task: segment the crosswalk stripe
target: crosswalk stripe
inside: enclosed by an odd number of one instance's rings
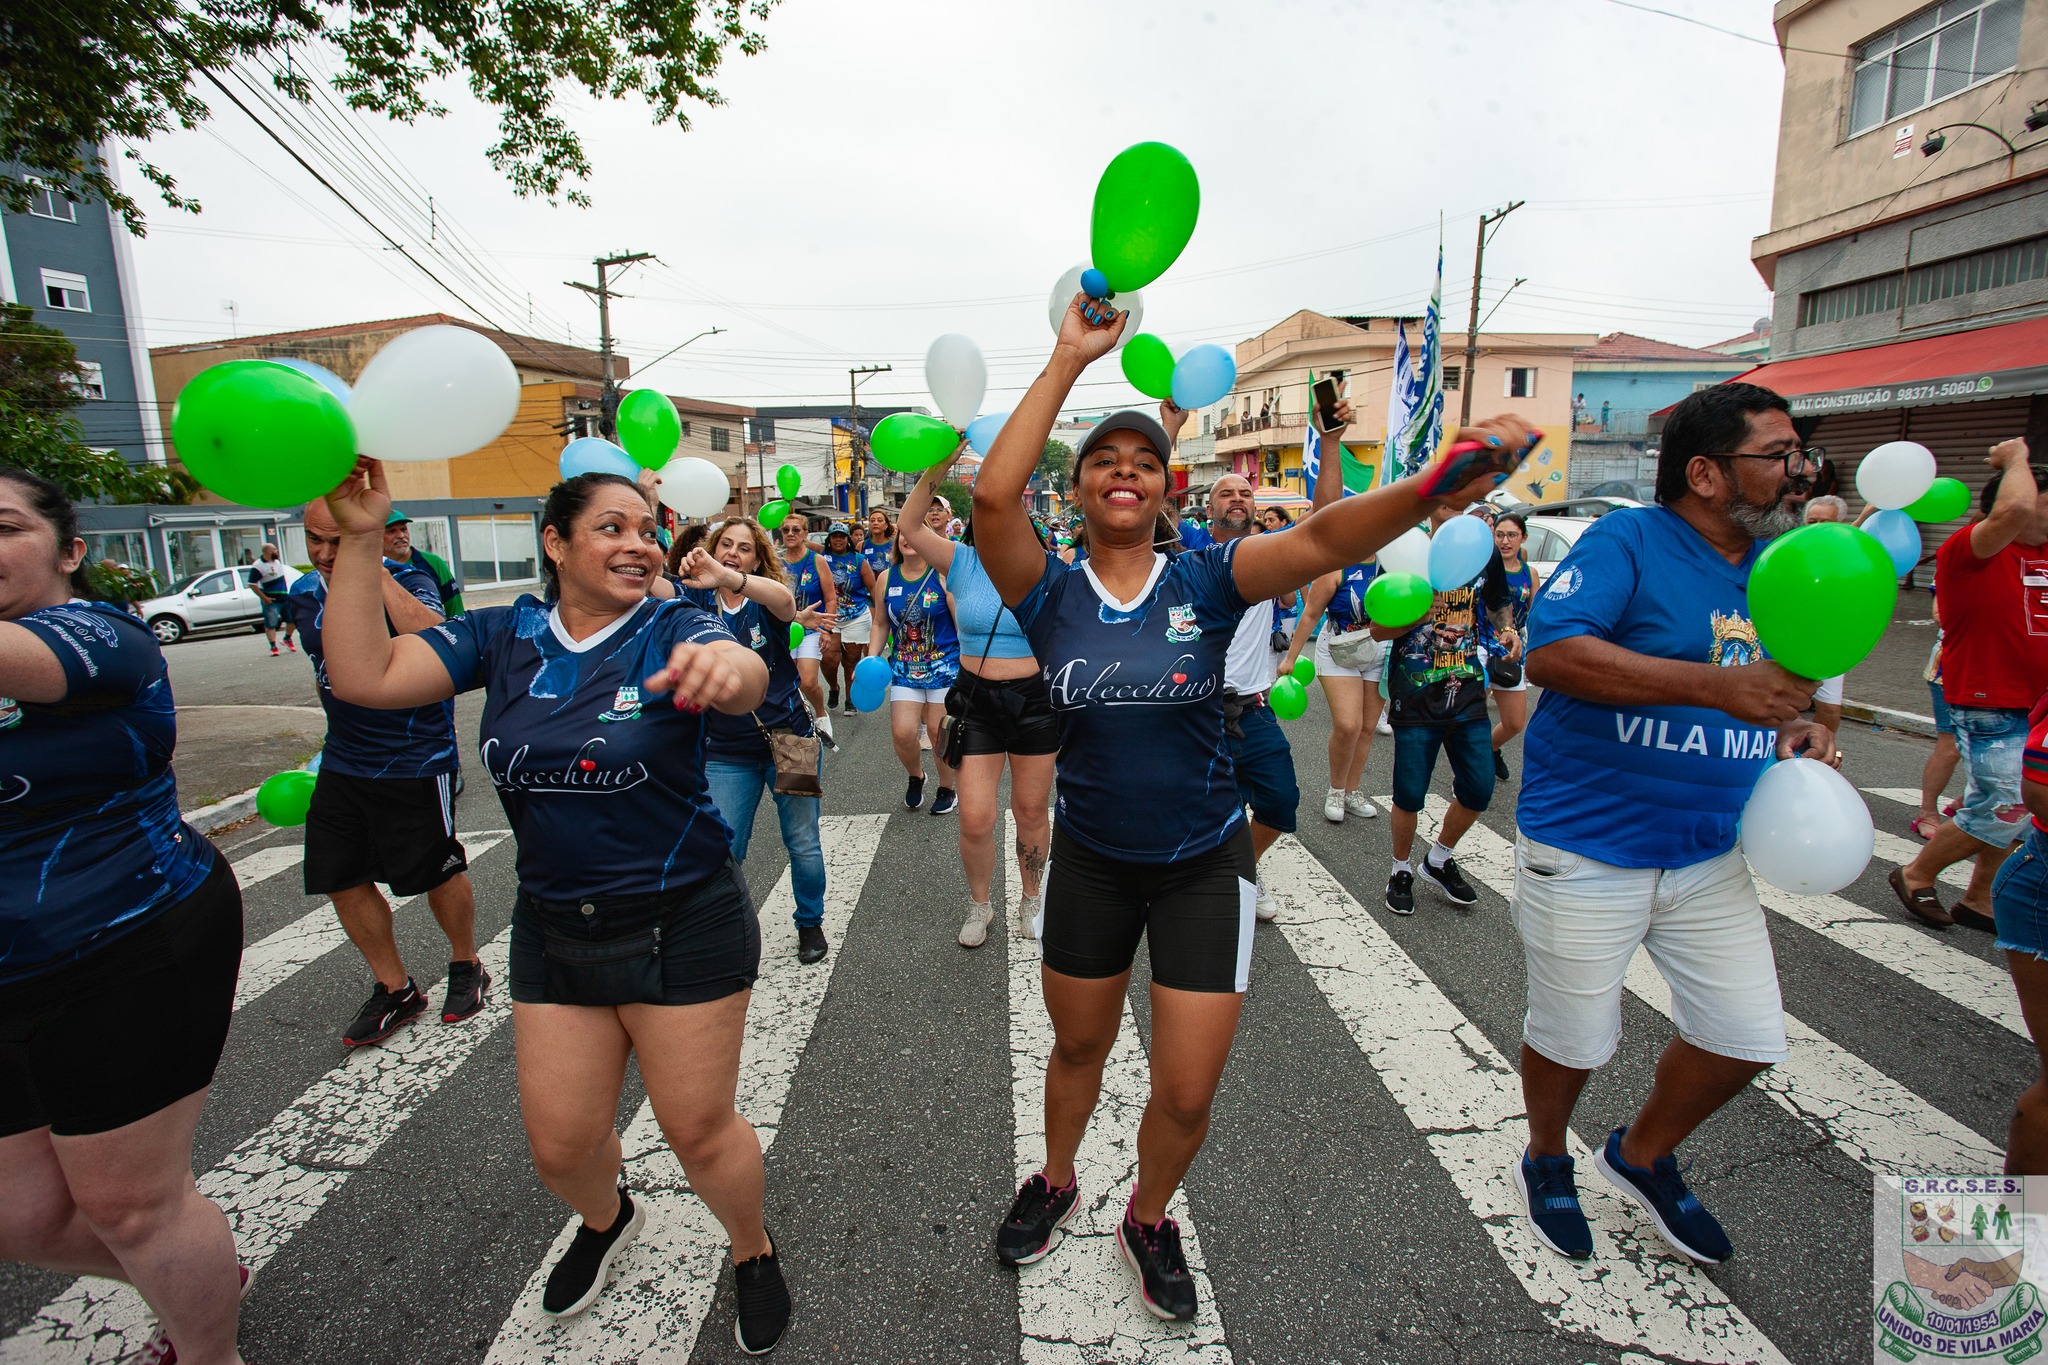
[[[635,1243],[614,1263],[611,1283],[591,1309],[574,1319],[558,1320],[542,1315],[539,1305],[547,1274],[572,1239],[580,1221],[572,1215],[530,1278],[488,1352],[485,1365],[576,1365],[689,1360],[728,1258],[726,1232],[695,1195],[659,1128],[650,1103],[643,1103],[622,1136],[625,1182],[647,1209],[647,1223]],[[797,963],[791,875],[786,869],[758,911],[762,930],[762,965],[749,1006],[737,1093],[737,1107],[754,1124],[765,1152],[775,1140],[791,1084],[826,993],[888,816],[827,817],[820,826],[827,867],[824,928],[834,948],[823,964],[807,966]],[[800,1296],[802,1270],[792,1267]]]
[[[1923,845],[1882,830],[1874,830],[1873,858],[1901,866],[1912,861]],[[1968,888],[1971,875],[1971,863],[1967,860],[1942,869],[1936,880],[1959,889]]]
[[[1863,787],[1859,789],[1869,795],[1874,795],[1918,810],[1920,802],[1920,793],[1916,789],[1884,787]]]
[[[238,1009],[279,985],[348,940],[331,905],[323,899],[320,906],[244,949],[234,1008]],[[472,867],[476,860],[509,837],[508,829],[465,834],[462,839]],[[389,887],[379,884],[394,914],[425,900],[424,896],[392,898]]]
[[[231,870],[240,886],[245,892],[252,887],[300,864],[303,860],[303,840],[294,841],[265,847],[232,862]]]
[[[1184,1189],[1175,1191],[1167,1209],[1180,1225],[1183,1250],[1199,1296],[1200,1312],[1192,1324],[1163,1323],[1144,1310],[1137,1280],[1124,1263],[1113,1234],[1137,1175],[1136,1133],[1150,1089],[1147,1061],[1127,997],[1117,1038],[1105,1065],[1100,1098],[1075,1160],[1082,1195],[1059,1244],[1049,1256],[1017,1271],[1022,1365],[1090,1365],[1107,1359],[1122,1363],[1178,1361],[1228,1365],[1233,1359]],[[1009,954],[1009,1013],[1017,1178],[1020,1183],[1042,1167],[1045,1153],[1043,1122],[1046,1067],[1053,1043],[1053,1028],[1043,1005],[1037,944],[1015,931],[1014,901],[1022,894],[1005,895],[1012,873],[1005,867],[995,899]],[[1015,817],[1006,813],[1001,850],[1015,846]]]
[[[222,1207],[233,1229],[240,1260],[259,1271],[378,1150],[509,1016],[508,927],[481,950],[480,957],[496,982],[484,1011],[461,1024],[414,1023],[382,1045],[355,1050],[197,1181],[199,1190]],[[152,1314],[130,1287],[86,1276],[44,1305],[20,1331],[0,1342],[0,1365],[111,1365],[139,1351],[152,1329]]]
[[[1638,1353],[1696,1362],[1786,1362],[1782,1353],[1700,1269],[1670,1253],[1637,1211],[1597,1180],[1582,1181],[1581,1192],[1593,1228],[1594,1258],[1580,1263],[1552,1254],[1534,1239],[1507,1173],[1525,1141],[1520,1083],[1512,1065],[1347,890],[1296,839],[1286,835],[1262,859],[1266,885],[1284,901],[1279,927],[1331,1006],[1489,1235],[1508,1272],[1557,1331],[1583,1333]],[[1573,1134],[1573,1154],[1589,1170],[1584,1142]]]
[[[1788,1038],[1788,1058],[1760,1075],[1755,1084],[1790,1114],[1831,1141],[1849,1157],[1874,1172],[1894,1174],[1932,1170],[1996,1170],[2003,1167],[2003,1151],[1886,1074],[1838,1046],[1789,1013],[1784,1017]],[[1513,844],[1482,824],[1475,824],[1459,843],[1456,856],[1460,868],[1506,900],[1513,894]],[[1624,979],[1629,992],[1670,1020],[1672,995],[1645,949],[1638,948]],[[1427,799],[1428,813],[1440,822],[1447,804],[1438,796]]]

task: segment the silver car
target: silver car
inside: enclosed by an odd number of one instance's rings
[[[138,603],[137,612],[162,644],[173,644],[191,632],[247,626],[259,632],[263,629],[263,598],[250,581],[251,568],[245,565],[208,571],[192,577],[169,593]],[[287,583],[297,576],[287,567]]]

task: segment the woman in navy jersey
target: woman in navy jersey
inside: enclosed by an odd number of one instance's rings
[[[1427,488],[1454,506],[1481,495],[1526,454],[1531,431],[1513,418],[1468,428],[1478,445],[1450,464],[1323,508],[1285,534],[1243,537],[1169,557],[1154,545],[1167,490],[1170,441],[1151,415],[1129,410],[1101,420],[1080,445],[1071,482],[1088,524],[1089,559],[1071,568],[1040,546],[1021,502],[1056,415],[1085,367],[1112,349],[1129,315],[1091,325],[1075,296],[1048,364],[1003,427],[975,481],[974,513],[981,564],[1030,639],[1061,725],[1055,826],[1040,929],[1043,995],[1056,1033],[1046,1079],[1046,1163],[1021,1188],[997,1236],[998,1258],[1013,1266],[1042,1258],[1079,1199],[1074,1157],[1098,1095],[1103,1065],[1120,1027],[1129,974],[1140,937],[1148,943],[1152,973],[1151,1093],[1138,1134],[1139,1174],[1116,1234],[1154,1315],[1189,1320],[1199,1307],[1167,1203],[1201,1144],[1246,990],[1254,919],[1254,855],[1223,728],[1224,655],[1248,602],[1277,596],[1369,556],[1428,512]]]
[[[803,519],[792,512],[780,525],[780,559],[788,586],[794,594],[797,611],[795,620],[806,632],[792,654],[800,681],[800,688],[818,722],[820,733],[828,744],[834,743],[826,693],[820,674],[824,634],[836,621],[837,591],[828,562],[810,543]]]
[[[896,533],[889,514],[884,508],[877,507],[870,510],[865,521],[865,534],[860,541],[859,548],[877,579],[886,574],[893,561]]]
[[[1490,735],[1496,777],[1505,780],[1511,775],[1502,750],[1528,726],[1527,683],[1523,668],[1524,632],[1540,580],[1521,552],[1526,539],[1526,519],[1520,514],[1498,514],[1493,523],[1496,552],[1486,568],[1482,597],[1486,608],[1480,621],[1489,690],[1500,715]]]
[[[684,566],[684,598],[717,613],[728,632],[762,659],[769,673],[763,705],[747,715],[706,714],[705,770],[713,799],[732,834],[733,858],[743,865],[762,792],[772,792],[790,865],[800,961],[814,964],[827,954],[822,926],[826,871],[819,832],[820,796],[774,792],[776,771],[766,731],[784,731],[805,737],[816,732],[799,687],[799,675],[788,643],[789,623],[798,613],[765,530],[752,520],[732,517],[711,533],[708,550],[699,550]]]
[[[936,567],[924,559],[899,532],[892,555],[895,563],[876,584],[872,611],[877,657],[888,657],[892,668],[889,696],[892,745],[908,776],[903,805],[914,810],[922,806],[925,780],[921,759],[920,726],[937,736],[943,723],[947,694],[959,671],[960,651],[950,595]],[[933,752],[939,787],[930,812],[935,816],[950,813],[957,803],[954,770],[937,751]]]
[[[844,715],[855,714],[850,688],[857,663],[866,655],[871,637],[870,601],[886,565],[877,571],[862,550],[856,547],[846,523],[830,522],[824,543],[824,559],[834,584],[837,618],[822,640],[823,673],[828,687],[827,709],[840,703],[842,667],[846,690]]]
[[[649,1101],[694,1190],[727,1231],[736,1268],[738,1342],[750,1352],[771,1348],[786,1323],[790,1302],[763,1219],[763,1171],[758,1137],[733,1105],[747,1005],[759,965],[760,929],[702,770],[707,709],[742,717],[765,702],[768,668],[710,613],[685,601],[649,596],[663,562],[651,507],[635,483],[612,474],[585,474],[554,486],[541,517],[545,602],[528,595],[393,640],[378,593],[379,535],[389,502],[381,466],[368,460],[326,499],[344,539],[330,580],[325,630],[332,691],[358,706],[415,707],[483,687],[480,755],[515,833],[519,890],[511,918],[509,964],[522,1116],[541,1181],[582,1216],[579,1231],[549,1274],[540,1307],[553,1316],[581,1313],[603,1291],[612,1261],[640,1230],[646,1213],[620,1181],[621,1143],[613,1125],[628,1058],[636,1054]]]
[[[175,1340],[187,1361],[234,1362],[240,1285],[234,1240],[222,1211],[194,1187],[192,1138],[229,1028],[242,946],[242,900],[232,872],[207,840],[182,821],[171,765],[177,725],[159,644],[133,615],[85,598],[84,547],[71,503],[53,482],[0,466],[0,885],[0,1177],[0,1258],[131,1283],[160,1317],[151,1349],[161,1355]]]

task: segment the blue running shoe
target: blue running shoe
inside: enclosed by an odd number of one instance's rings
[[[1511,1172],[1536,1237],[1551,1250],[1570,1259],[1581,1260],[1591,1256],[1592,1244],[1589,1224],[1581,1209],[1574,1174],[1574,1161],[1569,1155],[1535,1158],[1524,1152]]]
[[[1647,1213],[1665,1240],[1681,1254],[1699,1263],[1718,1264],[1732,1255],[1732,1244],[1719,1224],[1686,1185],[1673,1156],[1659,1157],[1647,1171],[1627,1164],[1619,1153],[1626,1126],[1614,1130],[1594,1161],[1604,1177]]]

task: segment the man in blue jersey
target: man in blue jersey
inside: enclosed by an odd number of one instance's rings
[[[1571,1113],[1591,1070],[1608,1062],[1619,1044],[1623,979],[1639,945],[1669,983],[1677,1035],[1663,1052],[1648,1099],[1630,1124],[1614,1129],[1594,1159],[1604,1177],[1643,1208],[1667,1242],[1694,1261],[1717,1263],[1731,1254],[1730,1239],[1681,1178],[1673,1149],[1787,1050],[1779,988],[1763,913],[1736,835],[1742,806],[1768,758],[1835,761],[1833,734],[1801,716],[1817,685],[1765,658],[1748,612],[1747,581],[1764,542],[1797,526],[1818,465],[1775,392],[1738,382],[1698,391],[1676,406],[1664,430],[1655,507],[1614,512],[1587,530],[1538,595],[1529,622],[1527,678],[1544,691],[1526,738],[1526,767],[1518,798],[1514,914],[1524,945],[1529,990],[1521,1071],[1531,1141],[1512,1171],[1538,1239],[1564,1256],[1592,1253],[1566,1144]]]
[[[305,507],[305,537],[315,572],[299,577],[287,599],[314,672],[329,726],[305,832],[305,891],[330,896],[342,926],[375,975],[373,991],[341,1038],[351,1048],[379,1042],[424,1011],[428,1002],[406,969],[394,939],[392,910],[375,883],[383,882],[400,898],[423,894],[449,941],[451,958],[441,1018],[450,1023],[469,1018],[483,1007],[491,980],[476,956],[473,889],[466,873],[466,852],[454,833],[454,783],[458,765],[451,701],[405,710],[375,710],[339,700],[329,687],[321,633],[327,590],[342,537],[323,499]],[[382,588],[387,620],[394,634],[410,634],[443,621],[441,587],[423,568],[386,559]]]

